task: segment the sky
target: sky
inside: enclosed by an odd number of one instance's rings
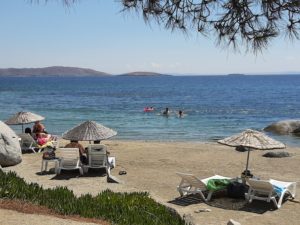
[[[113,74],[118,74],[137,71],[148,71],[168,74],[195,75],[215,75],[233,73],[255,74],[295,72],[300,72],[299,54],[300,50],[300,41],[292,42],[283,38],[273,41],[267,50],[258,55],[242,52],[238,53],[228,49],[220,48],[215,45],[215,37],[204,38],[192,30],[188,35],[178,31],[173,32],[153,22],[149,25],[145,23],[142,17],[135,12],[121,12],[122,6],[120,2],[112,0],[81,0],[69,8],[64,7],[59,0],[49,0],[46,5],[43,0],[38,4],[29,0],[1,0],[0,13],[0,68],[32,68],[52,66],[67,66],[89,68]]]

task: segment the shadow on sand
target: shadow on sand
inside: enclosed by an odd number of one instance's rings
[[[208,202],[204,202],[201,198],[199,194],[193,194],[186,196],[177,198],[168,202],[169,203],[181,206],[188,206],[194,204],[204,203],[210,206],[229,210],[233,210],[250,212],[259,214],[263,214],[268,211],[272,211],[276,210],[276,208],[272,202],[267,203],[269,202],[255,200],[254,199],[252,203],[248,203],[245,199],[241,199],[230,198],[226,196],[226,194],[222,196],[223,195],[213,196],[213,198]],[[299,204],[300,203],[294,200],[289,200],[291,201]],[[285,198],[283,202],[287,201],[289,199]]]
[[[105,168],[97,169],[90,169],[89,168],[88,173],[84,173],[84,175],[80,175],[79,170],[62,170],[61,173],[56,175],[55,174],[55,172],[54,168],[52,168],[48,171],[39,172],[35,173],[40,176],[51,175],[55,175],[55,176],[50,179],[51,180],[68,180],[73,178],[86,177],[102,177],[106,176],[106,172]]]

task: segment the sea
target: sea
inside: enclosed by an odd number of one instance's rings
[[[28,111],[36,113],[45,117],[43,123],[46,127],[48,132],[60,136],[64,132],[79,124],[88,120],[95,121],[118,132],[114,139],[120,140],[171,141],[181,141],[214,142],[219,139],[238,133],[246,129],[260,130],[272,123],[288,119],[300,119],[300,75],[247,75],[243,76],[173,76],[143,77],[121,76],[97,77],[0,77],[0,120],[5,121],[18,111]],[[267,134],[289,145],[300,146],[300,138],[292,135],[285,135],[279,136],[272,134]],[[162,116],[162,112],[167,106],[171,112],[169,117]],[[144,107],[155,107],[154,112],[144,112]],[[181,119],[176,115],[180,109],[186,114]],[[12,126],[17,133],[21,133],[21,125]],[[24,126],[32,127],[32,123]]]

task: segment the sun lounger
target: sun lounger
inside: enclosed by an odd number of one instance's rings
[[[79,169],[80,174],[83,175],[83,171],[81,165],[79,154],[79,149],[77,148],[59,148],[61,157],[59,163],[58,169],[57,170],[57,174],[60,174],[61,170],[72,170]]]
[[[30,134],[26,133],[23,133],[18,135],[21,140],[20,141],[21,150],[24,151],[30,150],[31,151],[34,153],[40,152],[45,148],[49,146],[54,147],[55,142],[56,143],[58,143],[51,140],[50,140],[44,144],[43,145],[39,145],[37,142]]]
[[[84,172],[88,172],[88,169],[91,168],[105,168],[108,175],[110,175],[110,172],[111,168],[115,167],[115,157],[108,157],[107,154],[107,147],[106,145],[98,144],[96,145],[92,145],[88,146],[88,163],[87,165],[83,165],[84,171]]]
[[[269,180],[265,180],[247,179],[247,182],[249,186],[249,191],[245,194],[246,200],[247,198],[250,203],[253,199],[260,200],[268,202],[272,201],[277,208],[280,208],[282,204],[283,199],[285,195],[289,195],[293,198],[295,197],[296,193],[296,182],[285,182],[271,179]]]
[[[38,146],[38,145],[34,139],[30,134],[26,133],[23,133],[18,135],[21,140],[20,141],[21,150],[24,151],[30,150],[31,151],[34,153],[40,152],[41,150]]]
[[[210,201],[211,198],[214,191],[213,190],[209,190],[207,189],[207,185],[209,181],[209,180],[228,179],[230,180],[231,178],[218,175],[214,175],[214,176],[203,179],[198,178],[192,174],[181,173],[177,172],[176,174],[181,177],[181,181],[177,189],[182,197],[188,194],[200,194],[201,198],[205,201]],[[208,194],[206,198],[203,192],[208,191]]]

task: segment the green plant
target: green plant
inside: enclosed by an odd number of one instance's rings
[[[73,192],[64,187],[57,187],[53,189],[44,189],[36,183],[27,183],[14,172],[10,172],[6,173],[0,170],[0,198],[5,199],[15,199],[30,202],[39,205],[45,206],[53,210],[58,213],[66,215],[78,215],[82,217],[104,219],[109,221],[114,224],[125,225],[136,225],[140,224],[151,225],[185,225],[184,221],[176,212],[171,210],[165,206],[154,201],[147,192],[119,193],[115,193],[109,190],[106,190],[93,197],[92,195],[87,194],[76,197]]]

